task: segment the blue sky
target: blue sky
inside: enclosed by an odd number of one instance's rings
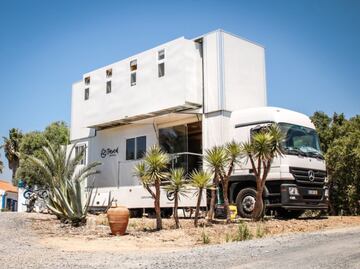
[[[335,112],[344,112],[347,117],[360,114],[360,1],[353,0],[299,1],[150,1],[34,1],[0,0],[0,136],[7,136],[9,128],[16,127],[24,131],[41,130],[50,123],[57,120],[64,120],[70,122],[71,87],[72,83],[81,79],[82,74],[181,36],[191,38],[216,29],[221,28],[266,46],[268,105],[284,107],[310,115],[317,109],[331,114]],[[10,173],[7,169],[0,178],[10,179]],[[7,164],[2,151],[2,159]]]

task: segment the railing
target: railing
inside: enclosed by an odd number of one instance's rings
[[[203,158],[202,154],[190,152],[178,152],[180,153],[176,153],[170,154],[171,158],[171,167],[172,169],[176,168],[180,168],[182,167],[185,171],[186,176],[188,176],[192,171],[201,169],[202,168]]]

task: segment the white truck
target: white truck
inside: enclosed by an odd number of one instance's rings
[[[81,165],[96,161],[101,161],[101,173],[86,181],[84,188],[94,185],[96,189],[96,195],[92,201],[92,208],[103,208],[107,206],[110,194],[120,204],[126,205],[135,212],[146,210],[153,210],[153,200],[134,175],[134,165],[141,160],[147,148],[154,144],[158,144],[173,157],[172,167],[184,167],[188,173],[202,166],[202,156],[205,150],[216,145],[221,145],[233,139],[240,142],[247,141],[253,132],[267,124],[278,123],[287,138],[283,144],[285,155],[281,158],[274,160],[266,185],[264,199],[268,208],[276,209],[280,215],[297,216],[305,209],[325,209],[328,194],[325,187],[326,171],[317,136],[313,125],[307,116],[285,109],[267,107],[265,64],[265,50],[262,46],[221,30],[217,30],[193,39],[179,38],[128,58],[84,74],[82,80],[72,85],[71,140],[77,147],[77,153],[84,147],[87,153]],[[229,190],[230,203],[237,204],[239,216],[246,217],[250,215],[254,205],[255,189],[255,181],[249,164],[244,163],[235,169]],[[163,191],[161,199],[161,205],[165,215],[171,214],[173,203],[172,198]],[[196,197],[193,190],[187,197],[180,200],[180,207],[195,207]],[[201,206],[206,207],[205,195]]]

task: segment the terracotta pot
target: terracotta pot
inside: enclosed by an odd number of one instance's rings
[[[124,235],[128,224],[129,218],[129,210],[124,206],[113,206],[108,210],[107,214],[108,220],[110,226],[111,232],[114,235]]]

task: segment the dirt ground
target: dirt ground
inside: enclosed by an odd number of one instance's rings
[[[282,234],[310,232],[313,231],[345,227],[360,226],[360,217],[337,217],[307,218],[288,220],[283,220],[271,218],[259,223],[255,223],[249,220],[237,220],[237,222],[227,225],[220,221],[216,224],[195,228],[193,226],[193,220],[189,219],[180,219],[181,229],[174,229],[174,219],[163,219],[164,230],[160,231],[154,231],[155,223],[155,219],[146,218],[136,219],[130,219],[126,235],[122,236],[111,236],[107,222],[106,215],[90,215],[87,223],[84,227],[74,228],[69,225],[60,223],[54,216],[41,214],[33,214],[31,218],[32,220],[32,228],[39,235],[41,243],[49,247],[56,247],[66,251],[90,251],[107,250],[111,251],[132,252],[140,250],[145,252],[157,250],[158,251],[168,251],[191,248],[204,244],[205,236],[208,244],[219,244],[234,241],[238,232],[239,222],[245,223],[249,228],[253,237],[259,237],[259,233],[266,237]]]

